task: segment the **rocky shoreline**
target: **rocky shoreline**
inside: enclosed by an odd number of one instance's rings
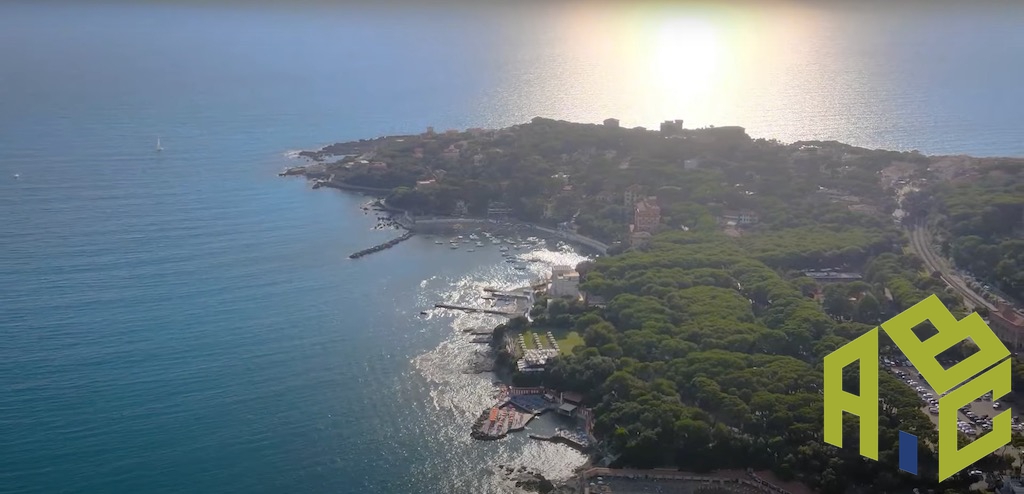
[[[353,192],[374,195],[386,193],[391,190],[348,185],[329,178],[321,173],[319,162],[329,158],[349,154],[356,154],[361,151],[346,146],[354,143],[347,143],[328,146],[318,151],[302,151],[297,154],[303,158],[317,162],[308,167],[302,166],[290,167],[279,173],[280,177],[301,176],[313,182],[313,188],[328,187]],[[541,473],[525,466],[516,467],[498,464],[497,473],[502,480],[525,492],[537,492],[543,494],[572,494],[576,492],[575,485],[580,479],[576,474],[557,485]],[[404,213],[404,211],[388,208],[379,195],[374,199],[369,201],[360,206],[366,215],[373,211],[377,216],[378,221],[374,229],[405,229],[394,219],[394,215]],[[471,374],[480,374],[497,371],[496,356],[492,350],[476,350],[464,373]],[[516,221],[506,221],[499,224],[488,224],[488,229],[494,229],[510,235],[521,235],[528,231],[547,230],[537,225]],[[486,411],[474,422],[471,436],[478,440],[498,440],[505,436],[495,437],[477,433],[476,429],[480,422],[487,418]],[[353,254],[354,258],[388,248],[381,245]],[[398,243],[412,235],[408,230],[401,238],[392,240],[391,244]],[[372,148],[374,139],[360,142]]]
[[[538,492],[542,494],[567,494],[575,492],[574,488],[567,484],[563,485],[556,485],[550,480],[546,478],[540,473],[523,466],[516,468],[504,465],[498,465],[498,470],[504,480],[527,492]]]

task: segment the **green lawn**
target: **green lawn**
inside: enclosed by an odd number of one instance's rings
[[[582,337],[578,332],[572,331],[564,334],[564,330],[552,330],[558,344],[561,355],[567,355],[571,354],[573,348],[585,344]],[[538,348],[535,344],[533,335],[536,334],[540,339],[542,344],[540,349],[550,348],[546,334],[548,329],[541,328],[538,330],[523,333],[522,335],[527,349],[533,349]]]
[[[577,346],[584,345],[584,340],[576,331],[572,331],[563,335],[556,335],[556,339],[558,343],[561,355],[568,355],[572,353],[572,349]]]

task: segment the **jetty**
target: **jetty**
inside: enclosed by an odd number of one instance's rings
[[[514,317],[518,315],[515,311],[511,311],[485,308],[464,306],[450,304],[438,303],[433,306],[437,308],[460,310],[468,312],[474,312],[505,316],[510,317]]]
[[[350,259],[355,259],[377,252],[390,248],[412,237],[414,232],[406,232],[401,236],[384,243],[354,253],[349,256]]]
[[[527,436],[532,439],[565,444],[582,452],[586,452],[590,448],[591,443],[585,431],[581,429],[576,431],[561,429],[557,429],[554,435],[546,436],[531,434]]]

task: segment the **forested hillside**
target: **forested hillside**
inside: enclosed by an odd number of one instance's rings
[[[743,244],[715,234],[678,233],[660,236],[651,249],[599,260],[588,270],[584,290],[609,298],[608,307],[581,312],[571,323],[584,335],[586,346],[557,361],[546,377],[548,385],[583,392],[597,407],[596,429],[624,465],[643,466],[674,465],[688,469],[764,466],[829,492],[841,492],[854,478],[879,491],[920,484],[921,480],[896,472],[898,428],[933,442],[936,436],[931,422],[920,410],[920,399],[909,387],[882,372],[881,462],[863,461],[853,447],[840,450],[822,443],[822,357],[929,294],[939,292],[951,308],[958,309],[959,301],[941,291],[941,282],[919,274],[920,261],[897,253],[896,245],[867,262],[865,281],[831,285],[825,289],[824,306],[809,297],[814,282],[789,269],[790,256],[772,256],[760,261]],[[923,468],[935,468],[935,457],[924,447],[921,452]],[[846,444],[857,445],[857,430],[847,426]],[[868,251],[874,239],[865,236],[861,243],[847,246]],[[771,247],[790,255],[785,242]],[[891,302],[883,295],[887,287],[895,293]]]
[[[1003,164],[993,164],[980,170],[979,175],[972,180],[958,183],[942,183],[924,192],[928,197],[926,204],[938,218],[937,226],[942,229],[946,239],[944,247],[959,267],[997,287],[1018,301],[1024,301],[1024,165],[1011,162]]]

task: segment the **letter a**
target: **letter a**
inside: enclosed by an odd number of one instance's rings
[[[878,344],[877,340],[878,328],[875,328],[824,357],[824,442],[841,448],[843,437],[843,412],[849,412],[859,417],[860,455],[878,461]],[[859,396],[843,391],[843,369],[856,361],[860,362]]]

